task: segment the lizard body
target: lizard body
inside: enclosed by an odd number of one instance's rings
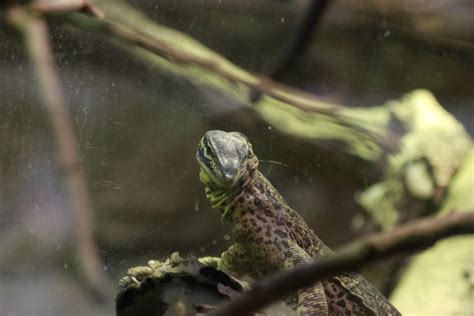
[[[313,232],[298,213],[289,207],[281,195],[258,170],[258,159],[253,152],[252,146],[244,135],[238,132],[208,131],[200,142],[197,153],[197,159],[201,167],[200,179],[205,186],[206,195],[214,208],[218,209],[233,225],[232,235],[236,242],[220,257],[219,266],[239,274],[247,274],[258,279],[276,271],[289,269],[303,263],[307,263],[332,252]],[[300,290],[297,294],[297,313],[301,315],[400,315],[396,308],[391,305],[382,294],[361,276],[355,273],[345,273],[314,284],[310,287]]]

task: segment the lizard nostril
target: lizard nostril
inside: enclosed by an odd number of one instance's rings
[[[206,134],[213,146],[209,148],[213,165],[212,175],[218,185],[214,185],[206,187],[206,194],[213,207],[219,210],[224,218],[229,220],[233,225],[232,236],[236,242],[222,256],[223,266],[240,273],[258,277],[273,273],[277,270],[286,270],[297,265],[311,262],[316,258],[328,255],[331,251],[314,233],[297,213],[287,205],[284,199],[265,177],[258,170],[258,159],[253,153],[251,145],[242,134],[211,131]],[[297,314],[314,315],[345,314],[356,315],[401,315],[398,311],[372,286],[359,275],[355,273],[334,276],[324,282],[317,282],[295,294],[297,303]]]

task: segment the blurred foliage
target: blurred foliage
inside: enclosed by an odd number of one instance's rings
[[[470,137],[459,122],[443,109],[430,93],[426,91],[417,91],[405,96],[401,101],[389,101],[387,105],[390,109],[392,116],[390,124],[392,131],[400,133],[397,140],[397,150],[387,154],[384,180],[370,187],[358,196],[358,200],[370,213],[383,229],[391,228],[398,223],[426,214],[428,208],[432,211],[442,202],[446,189],[472,146]]]
[[[438,243],[432,248],[413,258],[411,263],[401,278],[392,297],[393,303],[405,314],[433,315],[437,314],[444,315],[468,315],[472,312],[474,297],[473,289],[474,285],[474,236],[462,236],[447,239]],[[474,211],[474,197],[473,193],[474,183],[474,151],[471,150],[451,184],[440,214],[452,211]]]

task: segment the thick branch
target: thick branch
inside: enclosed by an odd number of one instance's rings
[[[328,141],[322,144],[342,144],[343,150],[372,162],[387,158],[383,154],[397,152],[402,130],[393,125],[393,107],[403,107],[403,113],[411,112],[425,102],[428,96],[427,91],[416,91],[401,100],[391,101],[381,106],[352,108],[325,101],[311,95],[264,78],[260,78],[239,67],[220,55],[185,34],[156,23],[134,8],[126,4],[124,0],[109,1],[105,0],[89,0],[102,14],[96,14],[93,18],[71,12],[60,17],[79,27],[100,32],[109,40],[124,47],[135,56],[141,60],[168,72],[187,79],[198,85],[210,87],[243,105],[251,106],[267,122],[285,133],[309,140]],[[257,104],[249,103],[249,94],[253,89],[263,94]],[[43,6],[37,9],[45,13],[59,12]],[[395,121],[409,126],[410,122],[397,116]],[[431,97],[429,106],[438,107],[437,102]],[[43,2],[56,2],[52,0],[43,0]]]
[[[260,78],[233,64],[225,58],[184,34],[153,22],[136,10],[120,1],[114,2],[113,7],[109,2],[101,0],[93,1],[104,14],[103,19],[91,18],[76,13],[63,16],[70,23],[89,30],[99,31],[106,35],[106,38],[122,45],[139,58],[179,76],[185,77],[200,85],[206,85],[219,91],[248,106],[253,106],[248,98],[250,91],[254,90],[264,95],[253,108],[267,119],[271,119],[277,127],[288,133],[303,137],[321,140],[326,139],[344,143],[348,151],[371,161],[379,159],[388,145],[385,138],[386,134],[385,128],[389,118],[388,111],[373,108],[355,109],[324,101],[311,95],[264,78]]]
[[[321,279],[344,272],[356,270],[370,262],[397,254],[414,252],[429,247],[442,238],[457,235],[474,233],[474,211],[469,212],[453,212],[441,217],[432,217],[408,223],[389,232],[379,234],[351,243],[333,255],[325,257],[313,263],[300,266],[294,269],[276,274],[258,283],[251,289],[238,298],[213,311],[211,315],[244,315],[257,311],[266,306],[293,293],[298,289],[308,286]]]
[[[12,4],[8,10],[9,20],[20,32],[23,37],[33,68],[38,87],[40,101],[48,111],[58,149],[57,159],[62,169],[71,205],[75,215],[75,234],[76,250],[79,261],[79,268],[88,285],[97,297],[102,298],[109,294],[108,280],[103,271],[104,264],[99,256],[97,247],[94,240],[92,225],[92,212],[91,203],[86,184],[78,157],[74,133],[68,116],[58,75],[54,65],[48,28],[44,18],[30,12],[21,5]]]

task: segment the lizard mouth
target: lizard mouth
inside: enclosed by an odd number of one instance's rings
[[[221,188],[229,189],[235,186],[238,182],[240,178],[241,177],[238,177],[232,178],[226,181],[225,180],[223,181],[212,172],[209,169],[205,162],[198,160],[201,168],[199,176],[200,176],[201,183],[202,182],[207,185],[212,184],[213,184]]]
[[[210,170],[206,162],[206,160],[202,160],[198,157],[198,162],[200,165],[201,170],[200,171],[200,179],[204,184],[208,184],[213,183],[220,187],[225,187],[225,186]]]

